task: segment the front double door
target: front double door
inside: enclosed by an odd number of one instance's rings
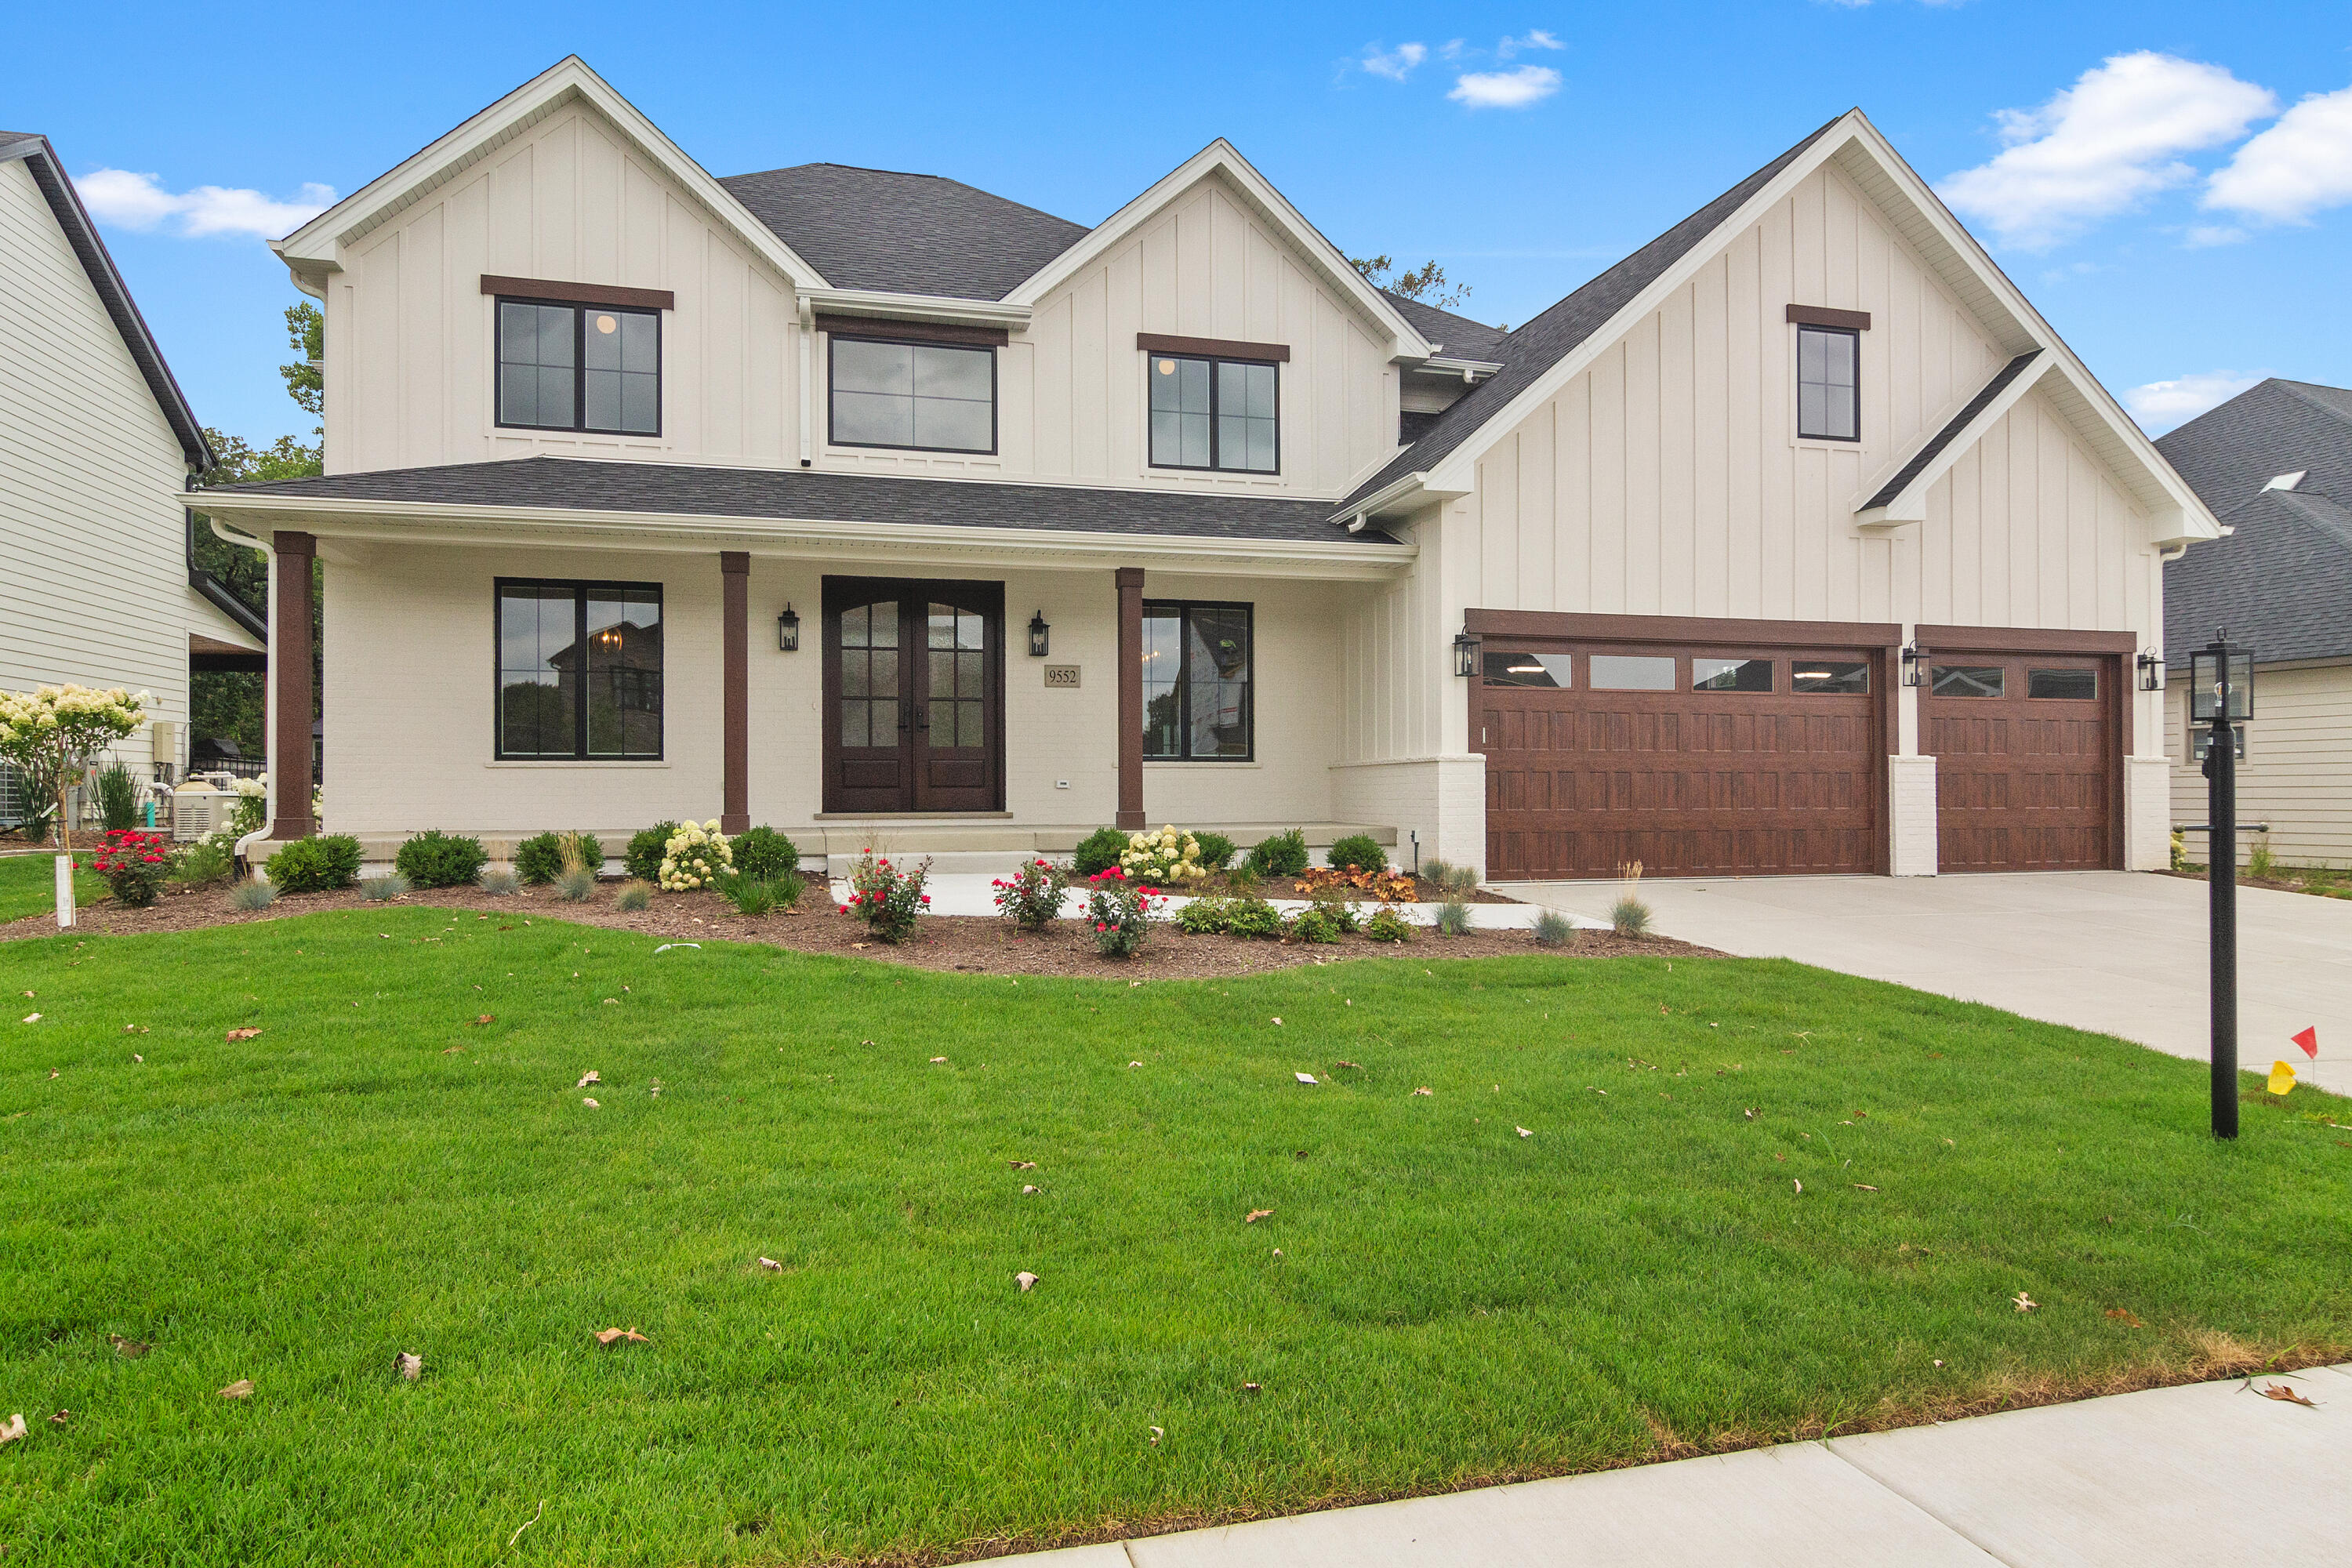
[[[1003,809],[1003,586],[1002,583],[827,577],[824,585],[824,810],[842,814],[991,811]]]

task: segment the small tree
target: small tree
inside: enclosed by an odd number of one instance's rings
[[[152,698],[147,692],[133,694],[121,689],[96,689],[69,684],[62,687],[43,686],[29,693],[0,693],[0,754],[21,767],[28,775],[54,780],[58,797],[57,832],[60,849],[68,848],[67,804],[70,779],[100,752],[138,731]]]

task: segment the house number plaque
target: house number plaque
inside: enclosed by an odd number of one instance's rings
[[[1045,665],[1044,668],[1044,684],[1049,688],[1078,688],[1081,684],[1081,667],[1075,665]]]

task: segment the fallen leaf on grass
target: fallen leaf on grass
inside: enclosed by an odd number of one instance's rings
[[[143,1055],[134,1053],[133,1058],[134,1063],[143,1064]]]
[[[1255,1382],[1244,1382],[1241,1386],[1243,1392],[1253,1394],[1261,1392],[1261,1384]]]
[[[1021,1189],[1022,1195],[1031,1195],[1042,1191],[1037,1185],[1024,1184]]]
[[[2040,1304],[2032,1300],[2027,1293],[2022,1290],[2011,1299],[2015,1310],[2021,1314],[2038,1310]]]
[[[1743,1115],[1745,1120],[1754,1121],[1759,1113],[1757,1110],[1753,1108],[1744,1109]]]
[[[486,1013],[477,1016],[473,1021],[476,1026],[488,1026],[495,1021],[494,1015]]]
[[[780,1260],[762,1256],[757,1258],[758,1267],[766,1271],[779,1273],[783,1272],[783,1267]]]
[[[2145,1326],[2141,1320],[2128,1310],[2118,1307],[2107,1310],[2105,1314],[2105,1317],[2122,1321],[2128,1327],[2137,1329]]]
[[[150,1344],[133,1340],[117,1333],[110,1333],[107,1338],[119,1355],[125,1359],[136,1359],[146,1355],[151,1348]]]
[[[443,1048],[442,1054],[457,1054],[465,1051],[466,1047],[461,1045],[457,1045]]]
[[[1254,1224],[1262,1219],[1269,1216],[1276,1211],[1269,1209],[1250,1211],[1244,1217],[1244,1224]]]
[[[69,1409],[60,1407],[47,1418],[50,1424],[62,1426],[68,1424],[71,1418],[72,1414]]]
[[[404,1352],[397,1353],[396,1367],[401,1376],[406,1381],[414,1383],[421,1378],[423,1362],[420,1355]]]
[[[218,1397],[233,1399],[242,1399],[249,1397],[254,1392],[254,1385],[250,1378],[240,1378],[218,1391]]]
[[[1606,1097],[1608,1093],[1608,1091],[1596,1086],[1587,1086],[1591,1092]]]
[[[21,1412],[11,1415],[5,1423],[0,1423],[0,1445],[21,1440],[27,1436],[27,1427]]]
[[[1347,1060],[1341,1060],[1335,1063],[1335,1068],[1358,1070],[1361,1070],[1360,1064]]]
[[[43,1015],[36,1012],[24,1016],[22,1022],[27,1026],[38,1022]]]
[[[945,1056],[940,1056],[930,1058],[930,1063],[934,1065],[942,1064],[946,1063],[948,1059]]]
[[[147,1026],[131,1024],[126,1024],[123,1027],[122,1033],[126,1035],[136,1034],[144,1034],[150,1032]]]
[[[594,1336],[600,1345],[609,1346],[618,1342],[649,1342],[648,1339],[632,1326],[625,1329],[615,1327],[596,1331]]]
[[[1033,1169],[1036,1168],[1036,1162],[1033,1161],[1013,1160],[1009,1162],[1011,1168],[1016,1171]]]
[[[1302,1072],[1297,1072],[1294,1076],[1297,1082],[1307,1085],[1316,1085],[1318,1081],[1313,1075]]]
[[[1157,1426],[1152,1426],[1149,1427],[1150,1435],[1150,1443],[1156,1447],[1164,1434],[1164,1429]]]
[[[263,1031],[258,1027],[241,1027],[227,1031],[225,1037],[227,1042],[236,1042],[256,1037]]]
[[[1531,1131],[1523,1127],[1515,1128],[1518,1135],[1524,1139],[1533,1135]]]
[[[589,1097],[583,1097],[582,1102],[584,1107],[592,1109],[602,1109],[599,1103],[595,1099]]]
[[[2258,1390],[2267,1399],[2295,1404],[2307,1407],[2317,1407],[2315,1403],[2285,1384],[2273,1384]],[[21,1436],[21,1426],[17,1430]]]
[[[1128,1065],[1129,1068],[1139,1068],[1143,1064],[1139,1060],[1131,1060]]]
[[[1283,1020],[1278,1016],[1274,1016],[1271,1021],[1275,1026],[1282,1026]]]
[[[1021,1290],[1025,1293],[1031,1290],[1034,1284],[1038,1282],[1038,1276],[1025,1270],[1015,1274],[1014,1278]]]
[[[1429,1087],[1417,1087],[1411,1093],[1415,1096],[1433,1096],[1433,1092]]]
[[[1792,1179],[1795,1191],[1793,1195],[1801,1195],[1802,1190],[1801,1179]]]
[[[591,1068],[575,1083],[575,1088],[584,1088],[589,1086],[601,1084],[600,1071]]]
[[[1880,1190],[1877,1186],[1857,1183],[1853,1184],[1856,1189],[1868,1192],[1876,1192]]]

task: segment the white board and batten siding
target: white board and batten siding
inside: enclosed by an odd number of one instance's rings
[[[146,689],[156,699],[152,717],[184,724],[188,715],[188,616],[183,512],[172,499],[187,471],[181,445],[32,175],[21,160],[0,160],[0,689],[63,683]],[[149,760],[151,732],[142,732],[116,752],[133,765]]]

